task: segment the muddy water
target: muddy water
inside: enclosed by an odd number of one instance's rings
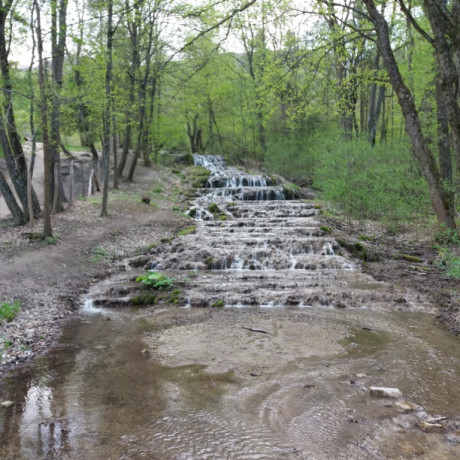
[[[0,459],[110,459],[169,459],[388,458],[458,458],[459,450],[454,432],[427,434],[414,426],[426,414],[420,410],[417,415],[400,413],[392,400],[373,399],[367,390],[370,385],[396,386],[402,390],[405,399],[423,407],[427,413],[455,419],[460,412],[460,403],[456,390],[460,373],[458,341],[432,325],[432,316],[419,313],[380,313],[372,310],[352,311],[309,309],[298,311],[232,310],[206,312],[178,309],[165,312],[114,311],[110,310],[91,311],[67,328],[58,348],[27,372],[11,376],[4,397],[15,404],[1,411]],[[197,325],[221,329],[214,337],[240,333],[240,324],[263,325],[268,335],[244,330],[248,337],[228,344],[225,355],[213,355],[211,344],[205,343],[197,364],[191,358]],[[282,330],[288,319],[307,335],[311,330],[313,339],[282,339],[278,354],[268,367],[264,365],[269,358],[257,353],[277,340],[274,325]],[[167,338],[155,357],[146,353],[143,338],[153,331]],[[246,366],[231,361],[232,354],[236,354],[245,339],[250,355]],[[213,361],[221,359],[219,368],[212,369]],[[178,337],[171,332],[182,328]]]
[[[421,297],[398,286],[375,282],[339,252],[336,243],[321,230],[314,203],[282,200],[284,191],[264,177],[241,174],[217,161],[211,164],[213,175],[209,182],[208,194],[196,201],[197,233],[178,238],[152,255],[152,263],[179,279],[187,278],[180,305],[142,310],[95,308],[91,301],[120,283],[120,279],[99,283],[82,302],[82,318],[67,327],[58,347],[31,368],[9,376],[0,399],[13,404],[0,409],[0,459],[384,459],[389,458],[460,459],[460,399],[456,390],[460,376],[459,340],[435,326],[431,307]],[[406,413],[394,400],[371,397],[369,386],[398,387],[413,409]],[[448,417],[440,433],[424,433],[417,424],[436,416]],[[221,220],[208,209],[211,201],[224,210],[229,220]],[[215,302],[225,307],[209,308]]]

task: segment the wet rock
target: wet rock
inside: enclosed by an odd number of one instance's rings
[[[370,390],[370,394],[373,396],[385,398],[400,398],[402,397],[402,393],[399,389],[395,388],[383,387],[377,387],[373,386],[368,390]]]
[[[7,400],[0,403],[0,407],[7,408],[13,405],[15,403],[12,401]]]
[[[456,430],[447,434],[446,437],[447,441],[448,441],[455,444],[460,444],[460,430]]]
[[[418,422],[418,427],[423,431],[427,433],[442,432],[446,429],[445,423],[429,421],[423,421],[419,423]]]
[[[421,407],[411,402],[407,401],[397,401],[395,404],[396,408],[401,412],[407,413],[421,409]]]

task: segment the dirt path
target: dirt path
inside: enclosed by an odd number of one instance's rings
[[[77,306],[75,302],[81,292],[85,290],[94,278],[99,278],[111,270],[111,261],[143,251],[148,246],[166,236],[170,236],[188,221],[173,209],[174,202],[167,199],[173,189],[180,187],[180,182],[166,167],[146,168],[138,166],[135,184],[121,183],[119,191],[111,193],[109,204],[109,218],[99,218],[100,206],[100,196],[94,196],[85,201],[76,201],[64,212],[53,217],[53,230],[56,241],[33,241],[26,235],[41,232],[41,221],[33,227],[14,228],[3,226],[0,235],[0,302],[20,301],[21,305],[20,313],[13,322],[0,324],[0,358],[1,368],[10,367],[48,349],[60,330],[62,320],[76,314]],[[141,202],[141,195],[147,195],[153,198],[150,206]]]

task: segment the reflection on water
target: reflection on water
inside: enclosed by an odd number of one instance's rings
[[[353,332],[343,343],[343,353],[323,358],[305,358],[294,360],[279,371],[247,380],[236,378],[231,371],[223,374],[207,374],[202,366],[194,365],[170,368],[159,365],[143,353],[142,333],[147,329],[143,312],[104,312],[68,326],[59,347],[32,369],[11,377],[4,398],[13,400],[15,405],[1,412],[0,458],[5,459],[254,459],[309,458],[315,459],[348,458],[358,459],[377,458],[458,458],[459,446],[441,434],[426,434],[417,429],[410,415],[399,414],[391,401],[371,398],[366,389],[371,385],[398,386],[408,400],[425,407],[429,413],[455,417],[460,413],[460,403],[454,390],[460,376],[460,359],[457,339],[436,328],[430,315],[350,310],[342,311],[309,309],[301,311],[312,321],[319,319],[348,324]]]

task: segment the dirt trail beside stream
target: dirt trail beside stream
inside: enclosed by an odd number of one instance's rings
[[[111,261],[142,252],[148,246],[166,236],[171,236],[188,221],[173,209],[174,202],[165,198],[172,189],[180,185],[180,181],[167,169],[160,167],[148,168],[139,165],[134,185],[121,181],[119,191],[110,194],[109,217],[100,218],[100,196],[91,197],[85,201],[76,201],[63,212],[52,217],[53,234],[58,241],[52,242],[30,240],[28,234],[41,232],[43,224],[39,221],[32,227],[8,227],[4,221],[0,231],[0,302],[18,301],[23,305],[14,322],[0,324],[0,369],[17,364],[47,350],[60,332],[63,320],[77,314],[79,295],[84,292],[95,278],[99,279],[113,271]],[[153,197],[151,205],[140,202],[143,194]]]

